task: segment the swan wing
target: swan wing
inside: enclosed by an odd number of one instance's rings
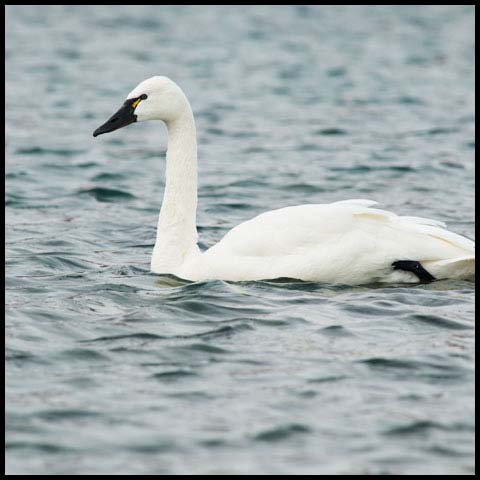
[[[420,217],[400,216],[388,211],[371,207],[377,203],[363,198],[326,204],[317,204],[293,206],[266,212],[237,226],[227,233],[220,242],[204,253],[214,276],[232,280],[277,278],[288,277],[306,280],[353,284],[369,283],[375,281],[418,281],[413,273],[393,270],[392,263],[399,260],[413,260],[429,266],[431,274],[440,279],[443,271],[451,274],[457,260],[461,271],[474,270],[474,242],[447,230],[443,222]]]

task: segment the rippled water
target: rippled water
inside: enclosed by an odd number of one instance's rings
[[[370,198],[399,213],[444,219],[454,231],[474,238],[474,7],[144,6],[8,6],[6,13],[6,463],[9,474],[127,473],[132,474],[304,473],[367,474],[396,473],[474,473],[474,283],[443,281],[417,286],[352,288],[290,281],[233,283],[219,282],[192,283],[148,273],[163,188],[165,129],[157,123],[134,125],[96,140],[91,133],[114,111],[137,83],[154,74],[168,75],[184,88],[196,116],[199,141],[199,231],[202,249],[215,243],[229,228],[265,210],[299,203],[319,203],[351,198]]]

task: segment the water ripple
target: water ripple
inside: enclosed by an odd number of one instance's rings
[[[6,5],[5,134],[5,403],[6,475],[130,474],[135,475],[366,474],[473,474],[475,470],[475,282],[442,280],[426,285],[326,285],[283,278],[254,282],[190,281],[149,272],[165,181],[166,129],[158,122],[135,124],[94,140],[92,135],[141,79],[168,74],[181,85],[191,102],[197,125],[199,170],[198,232],[201,248],[213,246],[230,228],[264,211],[305,203],[325,203],[364,196],[397,213],[445,220],[453,231],[474,238],[475,155],[474,6],[309,5],[245,6],[133,5]]]
[[[310,433],[312,430],[308,426],[301,424],[287,424],[263,431],[255,435],[255,440],[265,442],[276,442],[284,440],[294,436]]]

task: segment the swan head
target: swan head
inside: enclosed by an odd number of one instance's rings
[[[133,123],[149,120],[161,120],[168,124],[181,116],[184,111],[189,109],[189,104],[183,92],[173,81],[166,77],[162,76],[154,76],[142,82],[129,93],[121,108],[102,125],[94,131],[93,136],[95,137],[101,134],[108,133]]]

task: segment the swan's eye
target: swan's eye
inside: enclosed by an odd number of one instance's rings
[[[147,95],[146,94],[142,94],[141,96],[134,100],[131,100],[131,105],[133,109],[135,109],[141,101],[146,99],[147,97]]]
[[[141,101],[146,99],[149,97],[145,94],[142,94],[142,95],[135,99],[129,99],[125,101],[125,105],[128,105],[135,109]]]

